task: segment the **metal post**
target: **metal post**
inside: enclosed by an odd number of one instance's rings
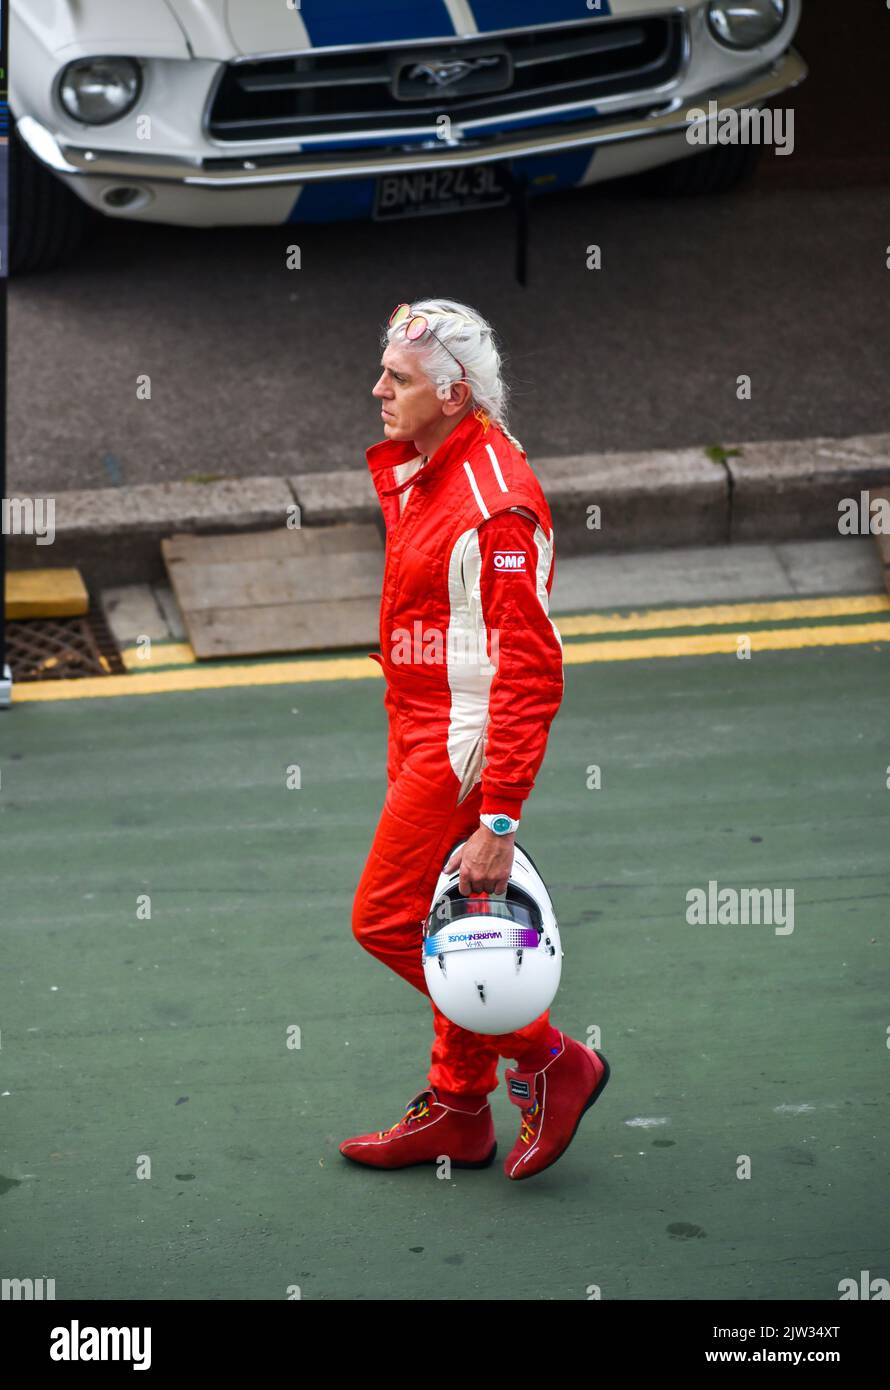
[[[526,287],[528,274],[528,233],[529,229],[528,188],[528,178],[525,174],[517,175],[512,173],[512,200],[514,215],[515,247],[515,277],[519,286]]]

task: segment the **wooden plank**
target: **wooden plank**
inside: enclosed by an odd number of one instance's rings
[[[303,604],[331,598],[379,597],[383,578],[383,556],[360,552],[338,556],[324,564],[317,558],[244,561],[227,564],[220,563],[193,565],[184,562],[175,572],[177,600],[181,608],[193,612],[205,609],[281,605],[292,605],[297,597]]]
[[[80,572],[73,568],[10,571],[5,578],[5,615],[8,620],[21,620],[37,618],[80,616],[86,614],[89,608],[89,596]]]
[[[383,542],[376,526],[349,523],[337,526],[209,536],[177,535],[162,542],[162,551],[193,650],[198,659],[323,650],[342,647],[376,645],[384,559]]]
[[[190,643],[198,659],[317,651],[360,645],[372,650],[377,648],[379,603],[377,599],[357,598],[326,601],[302,605],[297,604],[202,610],[187,614]]]

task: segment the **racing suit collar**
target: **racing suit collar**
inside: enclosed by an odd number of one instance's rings
[[[399,485],[386,488],[379,487],[380,479],[376,477],[381,497],[399,494],[414,484],[425,484],[432,473],[439,474],[457,459],[466,455],[470,447],[492,425],[487,416],[483,419],[472,409],[450,433],[422,468]],[[416,458],[417,450],[413,441],[395,441],[385,440],[366,450],[367,463],[372,474]]]

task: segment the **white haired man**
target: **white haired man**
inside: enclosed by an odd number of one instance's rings
[[[383,510],[388,539],[377,659],[384,670],[389,728],[387,797],[353,903],[353,933],[362,946],[426,995],[420,930],[448,849],[465,840],[448,862],[460,870],[460,893],[504,892],[511,870],[516,827],[544,755],[549,729],[563,697],[562,644],[547,611],[554,566],[553,524],[544,494],[521,447],[505,429],[505,386],[491,328],[476,311],[448,299],[399,304],[390,316],[375,397],[379,400],[386,439],[367,451],[368,464]],[[349,1138],[340,1145],[342,1155],[365,1165],[391,1169],[450,1157],[454,1167],[485,1167],[494,1160],[497,1147],[488,1096],[497,1086],[499,1057],[515,1058],[518,1068],[506,1070],[508,1095],[522,1110],[520,1134],[503,1167],[511,1179],[528,1178],[554,1163],[569,1145],[581,1118],[608,1081],[608,1064],[597,1053],[552,1027],[548,1012],[512,1035],[488,1036],[466,1031],[447,1019],[433,1004],[435,1036],[428,1084],[391,1128]]]

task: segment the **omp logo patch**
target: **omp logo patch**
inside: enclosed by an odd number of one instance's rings
[[[509,1090],[511,1094],[521,1099],[531,1099],[531,1092],[529,1082],[515,1079],[509,1079]]]
[[[493,557],[494,569],[506,571],[520,571],[526,568],[526,552],[516,551],[495,551]]]

